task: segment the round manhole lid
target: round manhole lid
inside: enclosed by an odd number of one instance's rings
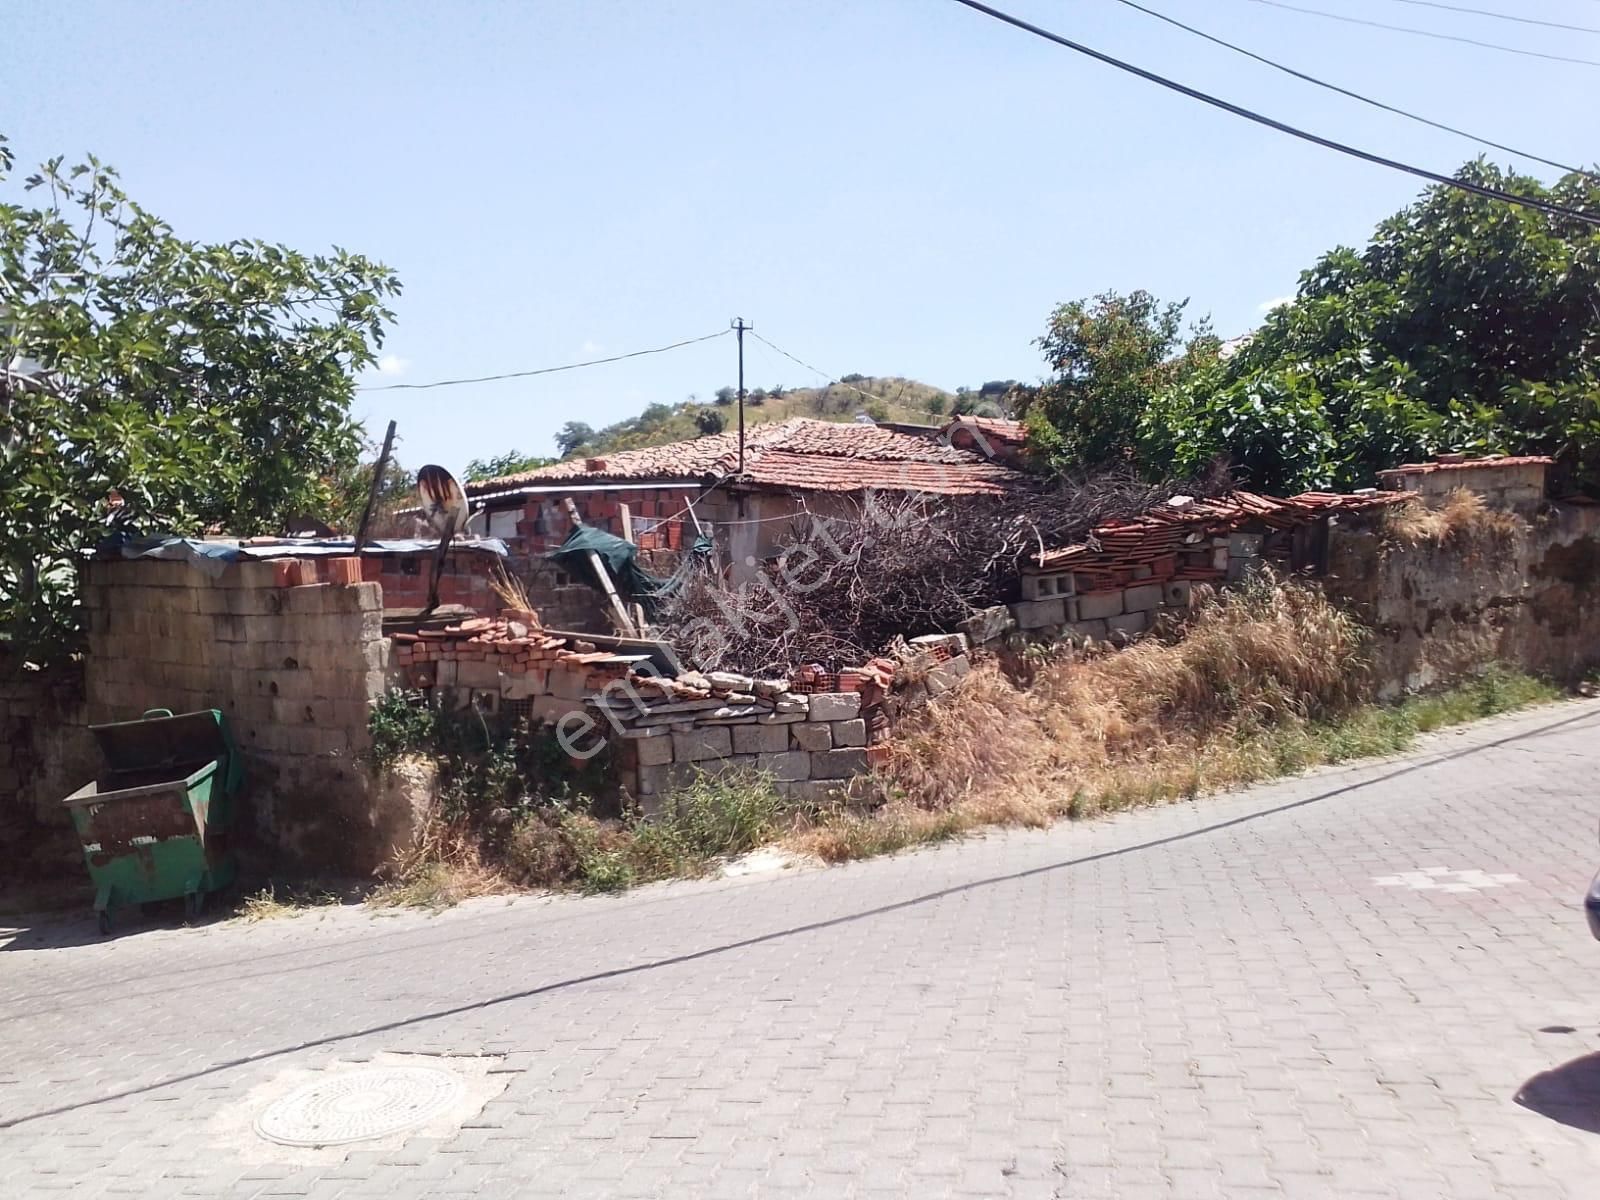
[[[445,1069],[422,1066],[377,1066],[357,1069],[306,1085],[270,1105],[255,1121],[255,1130],[261,1137],[287,1146],[314,1147],[345,1144],[380,1138],[419,1126],[453,1106],[465,1093],[461,1079]]]

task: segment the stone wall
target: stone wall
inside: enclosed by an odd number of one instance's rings
[[[1331,598],[1349,606],[1375,633],[1373,653],[1380,693],[1386,697],[1451,681],[1495,659],[1570,683],[1600,664],[1600,508],[1588,505],[1554,505],[1530,520],[1519,520],[1514,534],[1404,542],[1387,532],[1381,518],[1344,519],[1335,525],[1329,540],[1329,570],[1324,586]]]
[[[264,847],[303,868],[355,871],[372,870],[387,849],[384,816],[374,806],[369,777],[359,758],[368,746],[368,704],[384,692],[390,643],[382,636],[382,590],[377,583],[286,585],[285,562],[243,561],[212,572],[182,561],[101,560],[88,564],[83,592],[89,641],[85,673],[86,717],[93,723],[134,720],[153,707],[181,712],[215,707],[225,714],[246,761],[247,781],[243,810]]]
[[[87,729],[81,665],[73,663],[48,671],[35,670],[0,653],[0,861],[6,864],[5,876],[12,879],[56,874],[73,868],[82,858],[69,818],[60,801],[93,775],[99,756]]]

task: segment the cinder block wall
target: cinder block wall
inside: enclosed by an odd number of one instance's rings
[[[60,801],[93,773],[97,756],[84,713],[82,669],[77,663],[39,672],[0,653],[0,862],[0,880],[57,875],[76,868],[82,857],[67,814]]]
[[[277,587],[272,562],[240,561],[213,573],[187,563],[142,559],[92,562],[87,568],[84,596],[89,643],[85,674],[86,717],[92,723],[137,719],[152,707],[180,712],[214,707],[225,713],[246,760],[249,781],[245,808],[263,845],[299,867],[370,871],[385,850],[384,815],[375,811],[361,754],[368,748],[368,704],[383,693],[390,646],[382,634],[382,588],[374,582]]]

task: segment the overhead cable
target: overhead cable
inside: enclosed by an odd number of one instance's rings
[[[557,366],[503,373],[478,377],[441,380],[424,383],[401,383],[382,385],[366,385],[359,387],[358,391],[420,390],[538,376],[606,364],[639,357],[661,353],[728,335],[732,331],[724,329],[698,337],[687,339],[663,346]]]
[[[1592,178],[1600,178],[1580,169],[1405,110],[1308,74],[1180,21],[1173,17],[1132,0],[1114,0],[1119,3],[1201,38],[1296,78],[1379,109],[1514,155],[1556,168],[1564,172],[1588,175]]]
[[[1571,31],[1595,34],[1600,34],[1600,28],[1577,25],[1505,13],[1497,11],[1439,2],[1441,0],[1394,0],[1394,2],[1410,4],[1417,6],[1497,19],[1505,21]]]
[[[1469,193],[1600,227],[1600,215],[1594,215],[1539,199],[1445,175],[1341,143],[1290,125],[1098,51],[976,0],[954,0],[954,2],[1036,36],[1232,114],[1334,151]]]
[[[1430,30],[1394,25],[1286,3],[1281,0],[1251,0],[1251,2],[1289,11],[1370,27],[1470,45],[1512,54],[1600,68],[1600,61],[1507,46],[1502,44]]]

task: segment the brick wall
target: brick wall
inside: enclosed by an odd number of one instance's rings
[[[382,852],[384,816],[373,810],[369,777],[359,759],[368,746],[368,705],[385,690],[389,643],[382,635],[383,590],[375,583],[280,586],[281,563],[237,562],[214,574],[183,562],[140,559],[89,563],[83,592],[89,640],[85,669],[86,716],[93,723],[135,719],[152,707],[182,712],[213,707],[226,713],[250,774],[244,806],[264,847],[301,867],[358,871],[370,870]]]
[[[434,552],[401,555],[363,555],[361,561],[362,580],[382,584],[384,606],[390,610],[420,609],[427,604],[433,574]],[[447,553],[440,577],[439,600],[441,604],[464,606],[478,613],[496,612],[501,602],[494,590],[493,581],[497,556],[487,553],[454,551]]]

